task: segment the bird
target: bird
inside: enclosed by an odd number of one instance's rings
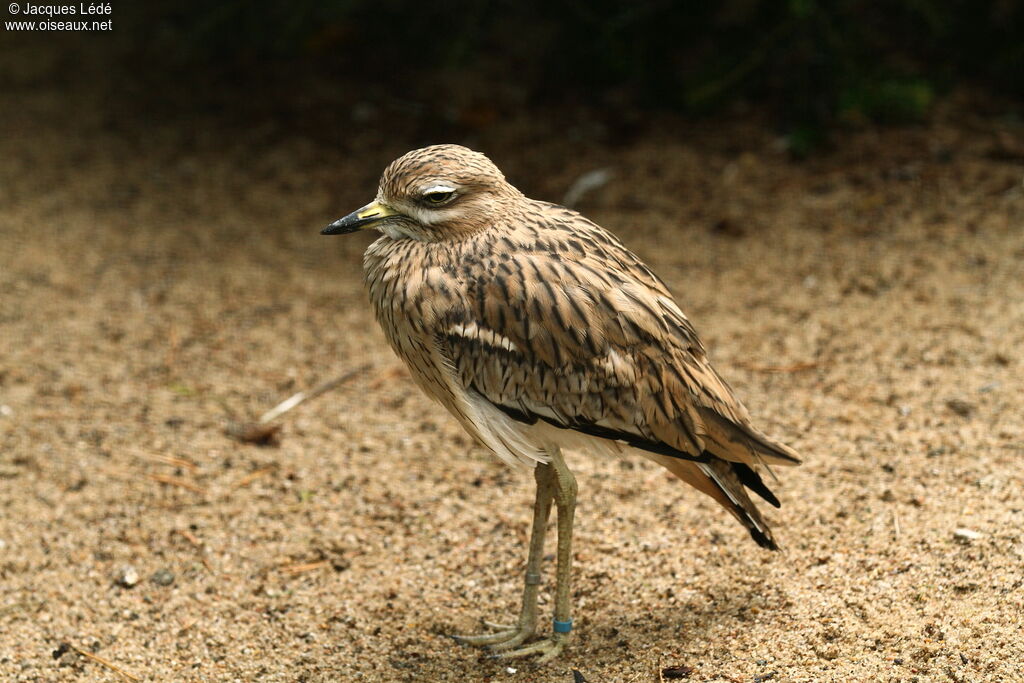
[[[455,637],[463,643],[488,647],[503,658],[539,655],[542,663],[558,657],[568,644],[573,625],[570,592],[573,523],[578,487],[564,452],[646,457],[720,504],[741,523],[761,548],[779,549],[771,529],[751,499],[750,491],[777,508],[781,504],[760,475],[773,465],[799,465],[800,454],[754,427],[749,413],[709,361],[707,351],[664,282],[615,236],[573,209],[529,198],[513,186],[487,156],[459,145],[443,144],[412,150],[390,163],[382,174],[374,201],[323,228],[322,234],[335,235],[370,229],[381,234],[364,252],[364,281],[375,316],[389,343],[424,393],[447,409],[468,433],[506,464],[533,469],[536,489],[519,619],[508,626],[485,621],[488,633]],[[555,595],[551,632],[544,638],[538,632],[538,596],[546,532],[553,506],[557,511]]]

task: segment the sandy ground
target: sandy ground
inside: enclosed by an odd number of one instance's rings
[[[724,511],[647,463],[570,457],[580,482],[575,573],[576,637],[566,655],[550,666],[493,660],[445,636],[480,629],[479,619],[509,619],[517,611],[533,480],[490,457],[415,389],[376,327],[361,288],[360,255],[370,237],[322,238],[318,228],[371,198],[382,165],[417,142],[448,141],[411,124],[341,122],[328,140],[266,127],[235,128],[212,120],[143,124],[75,112],[59,90],[42,90],[0,113],[0,607],[0,678],[32,681],[128,681],[75,647],[146,681],[573,681],[573,669],[589,683],[657,681],[666,667],[686,667],[691,681],[1024,681],[1024,474],[1024,172],[1020,128],[994,117],[945,114],[924,128],[845,133],[837,150],[801,164],[787,160],[773,135],[754,123],[684,125],[665,120],[625,146],[597,132],[509,121],[457,138],[487,152],[531,195],[557,201],[581,172],[610,166],[616,180],[582,200],[581,210],[622,237],[666,279],[758,423],[805,454],[805,466],[779,472],[782,510],[767,510],[785,552],[762,552]],[[228,419],[251,419],[288,396],[365,365],[349,382],[286,415],[277,448],[239,443],[224,433]]]

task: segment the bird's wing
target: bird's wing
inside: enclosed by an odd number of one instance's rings
[[[632,446],[672,457],[704,461],[710,456],[750,465],[770,463],[795,464],[800,460],[793,450],[768,438],[751,425],[746,410],[711,366],[694,330],[661,281],[611,235],[576,215],[572,230],[548,230],[517,243],[506,237],[507,250],[501,246],[488,273],[468,282],[465,308],[455,312],[436,342],[461,384],[517,420],[528,422],[545,421],[559,427],[628,443]]]

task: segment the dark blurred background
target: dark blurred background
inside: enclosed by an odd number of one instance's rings
[[[533,3],[501,1],[406,2],[377,0],[177,2],[113,3],[113,31],[106,33],[3,33],[5,59],[23,63],[2,69],[0,86],[13,95],[42,81],[61,82],[90,92],[116,125],[126,117],[171,118],[213,114],[246,125],[270,122],[310,131],[343,148],[349,141],[345,123],[414,118],[417,123],[402,132],[425,141],[462,137],[502,119],[527,113],[557,124],[585,109],[609,143],[625,142],[654,115],[666,113],[698,118],[735,115],[755,108],[783,137],[791,153],[799,157],[823,148],[844,127],[918,122],[927,117],[937,101],[965,88],[981,99],[995,97],[1002,111],[1013,114],[1024,92],[1024,3],[1019,0],[839,0],[834,2],[741,0],[677,3],[661,0]]]

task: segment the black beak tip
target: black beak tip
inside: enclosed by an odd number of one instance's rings
[[[358,210],[342,218],[335,221],[321,230],[321,235],[338,235],[356,232],[380,220],[377,215],[364,218],[360,218]]]
[[[327,226],[320,231],[320,235],[334,235],[345,234],[356,231],[360,227],[358,223],[353,221],[346,217],[346,218],[336,221]]]

